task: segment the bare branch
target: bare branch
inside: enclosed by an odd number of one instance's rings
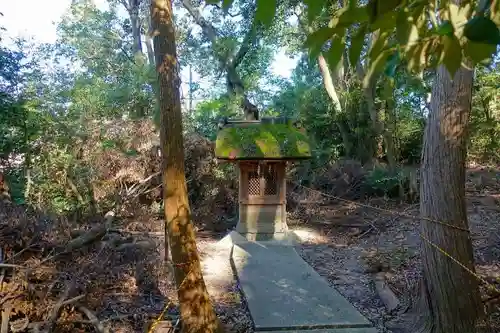
[[[78,309],[86,315],[99,333],[109,333],[109,329],[105,328],[104,326],[93,312],[87,308],[83,306],[79,306]]]
[[[184,7],[190,14],[198,25],[202,28],[203,32],[213,45],[215,45],[217,41],[217,32],[213,25],[206,20],[202,15],[199,9],[192,4],[190,0],[181,0]]]
[[[72,280],[66,287],[64,291],[60,297],[58,301],[54,306],[49,319],[48,324],[48,328],[44,331],[47,332],[53,332],[55,328],[57,320],[59,316],[63,306],[64,301],[67,299],[71,291],[72,291],[74,287],[74,283]]]
[[[130,9],[129,5],[127,1],[128,0],[119,0],[120,4],[122,4],[125,8],[128,12]]]

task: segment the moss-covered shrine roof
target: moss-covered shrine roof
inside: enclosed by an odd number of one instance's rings
[[[256,160],[261,159],[265,160],[278,159],[288,160],[299,159],[306,159],[311,157],[310,141],[302,130],[297,128],[290,123],[263,123],[257,122],[250,124],[243,124],[228,126],[221,129],[218,134],[216,142],[215,153],[216,157],[220,159],[233,160]]]

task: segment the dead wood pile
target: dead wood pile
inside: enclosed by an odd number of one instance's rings
[[[161,212],[160,207],[162,199],[161,172],[161,156],[158,133],[151,122],[143,120],[133,121],[123,120],[97,126],[90,137],[82,145],[82,159],[93,169],[91,182],[94,202],[101,203],[101,210],[118,209],[117,214],[124,216],[135,216],[151,211],[151,207],[156,207],[156,212]],[[184,139],[186,176],[194,222],[198,228],[216,231],[224,231],[231,227],[231,218],[236,214],[235,205],[237,198],[237,178],[232,167],[218,165],[214,155],[214,144],[204,137],[195,133],[189,133]]]
[[[0,332],[118,332],[120,327],[125,327],[122,331],[140,331],[143,324],[159,313],[166,301],[159,289],[158,281],[169,281],[162,275],[162,270],[158,267],[162,260],[155,240],[139,234],[130,234],[113,228],[114,214],[110,212],[96,221],[81,222],[80,229],[73,229],[65,218],[50,217],[3,201],[0,205],[0,242],[1,246],[0,267],[0,307],[2,311]]]

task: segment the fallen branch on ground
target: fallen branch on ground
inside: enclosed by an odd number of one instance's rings
[[[3,308],[1,316],[1,322],[0,333],[8,333],[9,329],[9,327],[10,315],[12,310],[12,306],[10,303]]]
[[[99,320],[95,314],[87,308],[83,306],[78,306],[78,309],[82,312],[88,317],[90,321],[94,326],[98,332],[103,333],[109,333],[109,330],[103,326],[103,325]]]
[[[395,310],[399,307],[400,303],[397,297],[391,289],[386,280],[385,272],[378,272],[374,274],[374,280],[375,288],[379,296],[387,310],[391,312]]]
[[[73,282],[72,282],[68,285],[67,285],[63,293],[59,298],[59,299],[55,305],[54,305],[53,309],[49,318],[47,330],[43,331],[49,333],[54,331],[56,324],[56,322],[60,314],[63,307],[65,301],[73,288]]]

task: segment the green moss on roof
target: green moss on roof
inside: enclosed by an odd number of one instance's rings
[[[302,159],[311,157],[310,144],[306,135],[300,130],[290,124],[251,124],[253,125],[226,127],[220,130],[217,137],[215,152],[217,158],[222,159],[232,159],[236,160],[255,159]]]

